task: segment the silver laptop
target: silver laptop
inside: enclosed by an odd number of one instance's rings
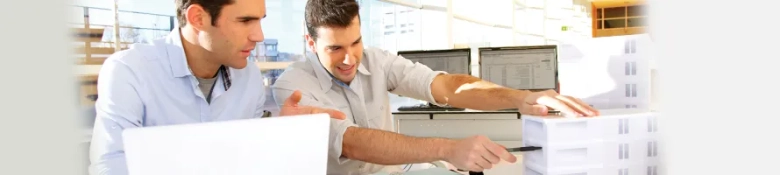
[[[123,134],[126,157],[129,174],[134,175],[172,175],[176,174],[197,175],[216,175],[299,174],[326,174],[327,165],[328,143],[330,119],[326,114],[309,115],[226,121],[139,128],[125,130]]]

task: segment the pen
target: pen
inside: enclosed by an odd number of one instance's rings
[[[533,151],[542,149],[542,147],[534,146],[527,146],[525,147],[507,148],[505,149],[509,152],[520,152]]]
[[[523,147],[507,148],[505,149],[509,152],[525,152],[530,151],[541,150],[542,148],[543,147],[533,146],[527,146]],[[469,175],[484,175],[484,173],[482,172],[468,171]],[[459,169],[458,169],[458,171],[464,171]]]

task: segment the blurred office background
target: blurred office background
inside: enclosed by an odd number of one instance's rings
[[[361,3],[362,31],[365,46],[382,48],[392,52],[407,50],[425,50],[475,46],[500,46],[556,44],[579,39],[592,37],[592,3],[587,0],[482,0],[478,1],[434,0],[357,0]],[[263,22],[266,41],[260,43],[249,59],[261,62],[279,62],[284,63],[301,60],[305,49],[304,9],[306,0],[266,0],[268,17]],[[124,48],[127,44],[144,42],[165,36],[176,24],[174,1],[140,0],[117,0],[120,45]],[[104,28],[103,43],[92,43],[92,47],[112,47],[115,36],[113,28],[114,21],[112,8],[115,2],[111,0],[76,0],[71,8],[74,12],[70,21],[76,28],[88,22],[90,28]],[[272,64],[265,71],[268,84],[272,84],[286,64]],[[477,60],[471,65],[477,69]],[[99,54],[92,58],[101,58]],[[410,100],[403,98],[393,100]]]

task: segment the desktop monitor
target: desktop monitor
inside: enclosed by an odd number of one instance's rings
[[[479,48],[480,64],[480,78],[484,80],[510,88],[534,91],[554,90],[560,92],[558,80],[557,45],[541,45],[539,46],[523,46],[501,47],[489,47]]]
[[[471,49],[467,48],[459,48],[457,49],[427,50],[399,51],[398,55],[410,60],[427,66],[435,71],[444,71],[450,74],[464,74],[471,75]],[[400,107],[399,110],[407,110],[402,108],[408,107],[413,108],[408,110],[419,110],[423,108],[435,107],[432,103],[427,103],[422,106],[408,106]],[[453,109],[457,111],[462,109]]]
[[[399,55],[414,62],[418,62],[429,67],[430,68],[435,71],[444,71],[450,74],[471,74],[470,64],[471,58],[470,60],[471,53],[470,49],[466,48],[461,49],[430,50],[403,51],[399,51],[398,54]]]

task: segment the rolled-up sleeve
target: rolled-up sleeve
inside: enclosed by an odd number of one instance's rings
[[[96,116],[90,148],[90,174],[109,175],[123,175],[128,174],[123,146],[122,131],[128,128],[140,127],[144,107],[136,87],[140,87],[136,78],[131,69],[122,63],[113,59],[107,59],[105,63],[102,65],[97,87],[98,93],[98,98],[95,105],[96,111]]]
[[[382,60],[381,64],[387,76],[387,87],[389,92],[400,95],[420,100],[424,100],[430,102],[435,105],[443,105],[437,103],[434,98],[431,89],[431,85],[436,76],[448,73],[443,71],[435,71],[420,63],[416,63],[401,56],[376,49],[372,49],[368,55],[369,56],[382,57],[373,60]]]
[[[319,101],[311,95],[314,92],[319,92],[319,84],[313,84],[303,79],[298,78],[297,81],[293,81],[289,78],[284,78],[284,76],[299,77],[307,75],[301,75],[294,72],[285,72],[285,74],[277,80],[272,88],[272,92],[277,105],[281,106],[288,97],[296,90],[300,90],[302,93],[302,97],[299,103],[301,105],[311,106],[323,108],[338,109],[337,107],[326,105]],[[357,125],[348,120],[330,119],[330,127],[331,129],[329,137],[329,157],[336,160],[340,164],[350,161],[342,156],[342,149],[344,134],[349,127],[357,127]],[[316,87],[313,89],[310,87]]]

